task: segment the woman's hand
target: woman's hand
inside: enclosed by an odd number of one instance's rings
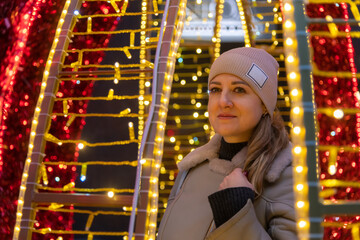
[[[225,177],[219,187],[220,187],[220,190],[227,189],[225,188],[243,187],[247,187],[252,189],[253,191],[254,189],[253,185],[249,182],[242,169],[240,168],[235,168],[230,174]]]

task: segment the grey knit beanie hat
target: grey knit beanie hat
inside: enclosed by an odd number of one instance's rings
[[[244,47],[242,48],[236,48],[225,52],[218,57],[211,66],[208,80],[209,82],[218,75],[225,73],[234,75],[247,82],[262,101],[266,108],[271,118],[273,117],[273,113],[276,107],[277,97],[277,91],[278,79],[277,79],[279,64],[271,55],[264,50],[255,48]]]

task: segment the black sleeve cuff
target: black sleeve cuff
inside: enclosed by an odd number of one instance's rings
[[[246,205],[248,199],[254,200],[255,194],[253,190],[249,188],[245,187],[238,187],[234,188],[227,188],[214,193],[208,196],[208,199],[213,212],[214,220],[216,227],[218,227],[227,221],[231,218]]]

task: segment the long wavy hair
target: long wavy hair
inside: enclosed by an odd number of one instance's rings
[[[262,193],[263,188],[264,178],[269,169],[273,162],[277,154],[287,146],[289,142],[289,137],[287,132],[284,126],[284,123],[279,111],[275,110],[272,120],[268,114],[262,117],[260,121],[256,127],[248,143],[248,150],[246,160],[244,167],[244,171],[246,171],[249,180],[253,185],[258,196]]]

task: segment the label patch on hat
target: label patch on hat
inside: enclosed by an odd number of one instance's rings
[[[258,66],[254,63],[253,63],[251,67],[247,73],[246,75],[252,79],[260,88],[262,88],[266,82],[268,78],[267,74]]]

